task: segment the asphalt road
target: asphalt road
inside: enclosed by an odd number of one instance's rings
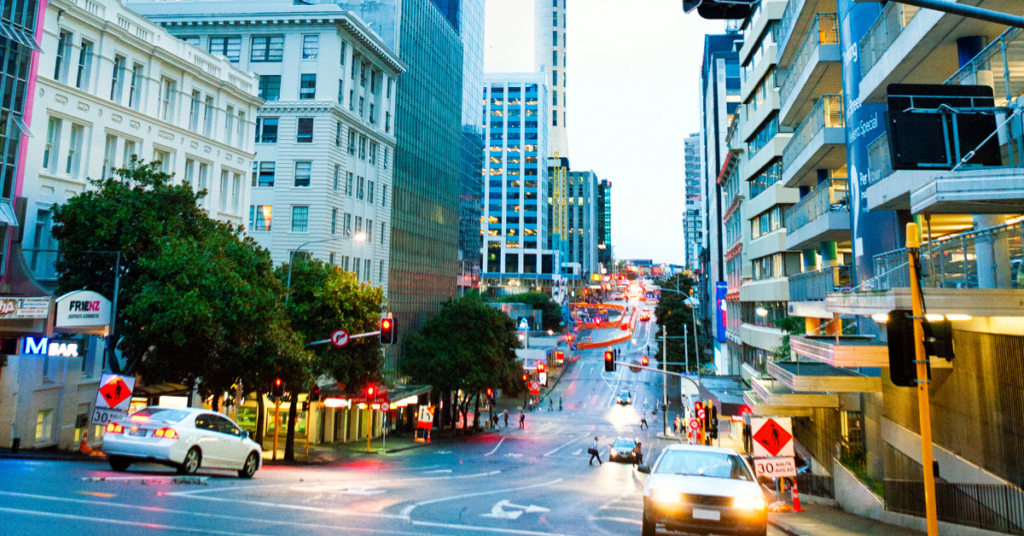
[[[0,460],[0,526],[3,534],[52,536],[59,534],[119,536],[141,534],[289,535],[368,534],[405,535],[484,535],[596,535],[639,534],[644,477],[629,465],[607,462],[608,446],[617,436],[638,438],[643,444],[645,458],[652,461],[665,443],[654,436],[661,428],[661,416],[654,422],[650,412],[661,397],[661,378],[648,370],[636,374],[621,366],[616,373],[603,372],[603,351],[588,352],[570,368],[555,391],[555,411],[539,410],[527,414],[525,431],[516,428],[517,414],[500,433],[478,435],[466,442],[435,445],[394,454],[361,456],[330,467],[265,467],[250,481],[236,479],[232,474],[200,471],[202,484],[174,484],[172,470],[155,466],[135,466],[127,473],[115,473],[101,463],[16,460]],[[654,321],[640,323],[634,341],[623,345],[623,360],[638,359],[650,336]],[[604,464],[588,465],[587,449],[597,435]],[[623,389],[633,392],[635,406],[618,406],[614,396]],[[640,411],[646,411],[651,429],[639,430]],[[557,397],[562,396],[564,411],[557,411]]]

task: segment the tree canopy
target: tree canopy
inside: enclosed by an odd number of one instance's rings
[[[655,313],[659,329],[665,325],[669,337],[667,350],[669,362],[686,362],[686,356],[689,355],[690,371],[696,371],[697,361],[699,355],[702,364],[706,361],[699,349],[703,347],[703,336],[695,337],[694,330],[700,328],[699,322],[695,329],[693,308],[685,303],[695,282],[689,274],[679,274],[674,277],[659,281],[659,287],[666,290],[662,292]],[[686,331],[690,337],[686,341],[670,337],[681,337]],[[688,343],[689,351],[685,351],[684,343]],[[680,370],[684,367],[668,367]],[[682,294],[676,292],[678,283],[678,289]]]

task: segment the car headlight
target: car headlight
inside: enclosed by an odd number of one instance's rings
[[[734,498],[734,507],[745,510],[758,511],[766,509],[767,505],[763,496],[759,495],[752,495],[748,496],[739,496]]]
[[[651,499],[656,502],[669,503],[677,503],[681,502],[681,494],[677,491],[669,489],[659,489],[657,488],[652,490],[651,495]]]
[[[617,456],[617,451],[614,449],[610,449],[610,456]]]

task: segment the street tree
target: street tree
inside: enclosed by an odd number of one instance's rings
[[[688,354],[691,371],[695,371],[699,361],[702,365],[706,360],[699,350],[702,346],[703,334],[694,332],[695,329],[700,330],[700,324],[694,324],[694,310],[686,301],[696,282],[689,274],[679,274],[671,278],[659,281],[658,286],[663,289],[655,313],[660,335],[662,326],[666,327],[669,338],[667,342],[668,361],[674,363],[685,362]],[[687,340],[673,337],[683,337],[685,331],[689,335]],[[669,366],[670,369],[682,370],[683,367]]]
[[[560,334],[564,329],[562,317],[562,310],[560,305],[553,301],[549,294],[542,292],[527,292],[523,293],[510,295],[500,297],[495,301],[503,303],[519,303],[531,305],[535,311],[539,310],[541,313],[542,330],[546,331],[553,331]]]
[[[522,366],[517,362],[515,351],[520,345],[513,320],[499,310],[489,305],[476,293],[443,302],[440,313],[429,319],[418,333],[407,336],[402,372],[418,383],[431,384],[446,400],[451,400],[451,394],[461,390],[464,394],[459,401],[464,425],[470,399],[489,388],[500,389],[513,397],[522,391]]]

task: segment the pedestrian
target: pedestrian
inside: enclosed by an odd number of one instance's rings
[[[656,404],[652,412],[654,421],[657,421],[658,411],[657,405]]]
[[[508,412],[509,411],[505,410],[503,412],[504,424],[506,428],[508,425]]]
[[[549,411],[553,411],[553,399],[549,397]]]
[[[674,419],[673,426],[673,432],[677,434],[681,432],[681,420],[680,418],[677,414]]]
[[[643,461],[642,446],[641,442],[638,441],[635,446],[633,450],[634,458],[634,465],[642,465]]]
[[[645,414],[642,414],[641,417],[641,424],[640,422],[641,429],[644,429],[645,427],[649,428],[649,425]]]
[[[593,460],[596,459],[599,463],[599,465],[604,464],[600,458],[600,453],[598,443],[598,437],[595,437],[592,446],[587,452],[592,455],[587,465],[592,465]]]
[[[559,411],[563,411],[563,408],[562,399],[563,398],[559,397]]]
[[[525,414],[521,412],[520,414],[519,421],[519,426],[521,429],[525,429]]]

